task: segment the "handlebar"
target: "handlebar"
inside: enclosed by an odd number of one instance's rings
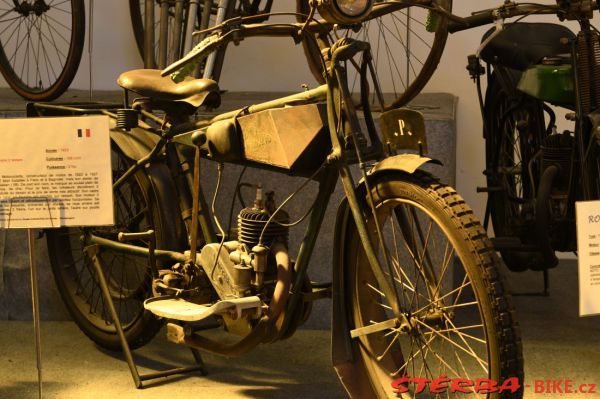
[[[322,20],[314,20],[305,25],[305,23],[277,24],[268,24],[248,23],[260,21],[267,14],[260,14],[243,17],[238,17],[225,21],[221,24],[198,33],[210,34],[204,40],[194,47],[192,51],[176,62],[168,66],[161,72],[162,76],[171,75],[174,81],[178,82],[191,73],[198,64],[217,48],[230,42],[236,43],[244,38],[254,36],[286,36],[291,37],[296,41],[300,40],[299,32],[306,31],[316,34],[326,34],[332,30],[335,24]],[[367,19],[372,19],[413,6],[430,8],[433,0],[393,0],[391,1],[383,1],[374,5]],[[452,15],[448,13],[449,18]]]
[[[473,16],[466,17],[461,21],[449,21],[448,26],[448,32],[453,33],[460,31],[493,23],[496,18],[496,14],[495,9],[491,10],[488,10],[471,15]]]
[[[312,21],[305,27],[303,23],[289,24],[244,24],[243,22],[250,21],[252,17],[244,18],[235,18],[209,30],[215,32],[202,41],[188,54],[162,71],[162,76],[172,75],[175,81],[182,80],[185,75],[191,73],[195,67],[199,63],[217,48],[230,42],[236,43],[247,37],[256,36],[287,36],[299,40],[298,33],[304,29],[313,33],[327,33],[333,25],[324,21]],[[594,10],[598,10],[600,0],[582,0],[576,1],[556,0],[556,4],[548,5],[529,3],[521,4],[506,0],[500,7],[478,11],[467,17],[460,17],[438,7],[438,11],[443,13],[448,19],[448,32],[453,33],[493,23],[498,20],[535,14],[553,14],[558,15],[560,19],[578,19],[578,16],[590,14]],[[418,6],[433,9],[431,0],[395,0],[384,1],[375,5],[369,17],[374,18],[384,14],[412,6]]]
[[[303,24],[243,24],[223,33],[217,32],[210,35],[193,48],[189,53],[179,60],[165,68],[161,73],[162,76],[172,75],[175,81],[177,81],[177,75],[181,75],[181,81],[185,75],[191,73],[197,65],[211,53],[220,47],[231,42],[237,43],[247,37],[260,36],[268,36],[273,37],[280,36],[296,38]]]
[[[173,80],[179,81],[183,80],[184,75],[190,74],[198,64],[212,52],[222,46],[232,42],[236,44],[240,41],[246,38],[259,36],[276,37],[288,37],[292,38],[297,42],[301,40],[300,34],[303,30],[315,34],[325,34],[331,31],[334,25],[323,20],[309,22],[305,27],[305,23],[275,23],[271,24],[253,23],[244,23],[248,21],[254,21],[259,17],[265,17],[262,15],[232,18],[215,27],[202,31],[204,33],[213,32],[197,45],[186,55],[174,63],[166,67],[161,73],[162,76],[172,75]]]
[[[570,11],[559,5],[548,5],[527,3],[523,4],[508,2],[499,7],[491,9],[475,12],[470,16],[458,19],[452,19],[448,24],[448,32],[453,33],[493,23],[499,19],[505,19],[520,16],[539,14],[557,14],[561,19],[565,18],[569,19]],[[599,0],[593,0],[588,3],[592,8],[588,11],[599,10]],[[587,10],[577,10],[583,12]]]

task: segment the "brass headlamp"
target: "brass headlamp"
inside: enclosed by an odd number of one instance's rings
[[[368,15],[372,7],[373,0],[316,0],[318,13],[328,22],[340,24],[352,24],[360,22]]]

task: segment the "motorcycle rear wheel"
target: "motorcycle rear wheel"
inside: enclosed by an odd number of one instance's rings
[[[100,288],[92,260],[84,251],[82,236],[86,232],[117,241],[118,232],[144,232],[151,229],[155,231],[157,248],[164,248],[167,242],[154,193],[147,175],[142,171],[137,171],[114,192],[115,226],[88,229],[74,228],[64,228],[47,231],[47,240],[52,270],[60,294],[67,309],[75,322],[84,333],[101,347],[111,350],[121,350],[120,341]],[[146,258],[125,254],[119,254],[103,248],[98,256],[102,265],[113,301],[127,340],[132,349],[140,347],[150,341],[164,324],[143,307],[143,301],[152,295],[152,275]],[[113,182],[117,180],[131,165],[131,161],[117,148],[112,149]],[[130,244],[147,247],[148,243],[141,240]]]
[[[372,184],[372,192],[385,245],[376,245],[380,261],[386,266],[383,248],[387,249],[391,266],[383,271],[396,291],[400,308],[409,324],[404,324],[393,315],[390,299],[381,291],[367,260],[357,231],[353,224],[348,228],[344,257],[351,332],[354,336],[356,358],[368,377],[371,387],[377,398],[397,397],[392,382],[403,376],[433,379],[445,376],[452,378],[486,378],[501,382],[514,376],[522,382],[523,366],[520,336],[510,299],[503,287],[498,270],[498,260],[480,224],[462,198],[452,189],[440,184],[425,173],[394,175],[381,177]],[[415,385],[401,385],[410,392],[407,397],[427,397],[428,391],[416,392]],[[374,242],[379,242],[373,217],[369,215],[368,224]],[[523,393],[522,388],[515,392],[491,397],[521,398]],[[359,330],[377,325],[381,327],[371,331]]]

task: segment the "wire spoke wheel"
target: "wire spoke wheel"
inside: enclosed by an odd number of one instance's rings
[[[487,92],[484,110],[486,129],[486,157],[488,186],[495,188],[490,194],[490,213],[496,237],[515,237],[527,244],[535,244],[534,215],[535,178],[539,184],[540,160],[535,157],[540,148],[545,132],[543,105],[539,100],[524,97],[516,91],[517,73],[504,73],[502,78],[507,80],[504,86],[499,82],[500,76],[493,73]],[[507,250],[502,250],[501,254],[504,261],[511,270],[518,271],[533,267],[542,261],[540,253],[526,253]],[[507,93],[504,87],[513,83],[515,92]]]
[[[83,235],[89,233],[116,241],[120,232],[143,232],[152,229],[157,233],[157,244],[160,245],[160,227],[151,207],[147,181],[142,173],[137,173],[114,191],[115,225],[110,227],[87,230],[76,228],[64,228],[48,231],[48,245],[53,272],[62,297],[69,311],[82,330],[99,345],[109,349],[120,349],[116,330],[100,287],[98,278],[94,266],[94,257],[83,247]],[[95,255],[105,274],[109,291],[128,341],[132,347],[141,346],[154,336],[162,324],[149,313],[144,310],[143,301],[151,295],[152,274],[146,258],[122,253],[116,253],[106,249],[102,249]],[[126,171],[131,164],[120,151],[113,150],[113,176],[115,180]],[[134,241],[129,244],[146,247],[149,243],[142,241]]]
[[[374,64],[385,101],[385,109],[396,108],[406,104],[421,91],[436,69],[442,55],[447,37],[447,18],[438,13],[417,7],[405,6],[396,11],[370,18],[364,21],[360,30],[347,29],[333,32],[327,37],[319,37],[314,44],[305,40],[303,44],[309,65],[317,81],[323,82],[322,72],[323,70],[320,49],[328,46],[340,37],[346,36],[370,43]],[[348,68],[348,79],[350,91],[356,93],[360,91],[360,80],[356,68]],[[308,15],[310,8],[308,0],[298,0],[298,12],[304,15]],[[437,0],[436,3],[448,11],[452,8],[452,0]],[[379,105],[372,88],[371,103]],[[383,2],[375,1],[375,6]]]
[[[449,389],[434,394],[427,389],[421,392],[416,384],[398,380],[403,377],[434,380],[440,378],[476,380],[482,378],[501,382],[511,377],[522,378],[522,361],[516,324],[511,315],[509,301],[501,287],[497,270],[497,259],[480,225],[462,199],[452,190],[422,176],[418,179],[381,179],[372,190],[375,196],[377,219],[383,240],[379,240],[375,218],[369,218],[369,230],[374,241],[378,243],[378,255],[403,317],[396,317],[392,311],[394,299],[385,294],[376,279],[363,250],[356,230],[350,230],[344,257],[348,272],[347,281],[351,304],[352,334],[360,359],[378,398],[401,397],[437,398],[456,397],[474,398],[485,397],[500,397],[477,392],[471,387],[462,392],[450,393]],[[522,391],[508,393],[513,397],[520,397]],[[508,325],[503,325],[505,316],[511,319]]]
[[[12,89],[26,99],[36,101],[55,99],[66,91],[76,74],[80,61],[84,43],[85,31],[85,13],[83,0],[0,0],[0,71]]]

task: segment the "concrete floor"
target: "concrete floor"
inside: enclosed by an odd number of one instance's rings
[[[204,356],[209,372],[207,376],[192,375],[158,380],[141,392],[134,388],[127,366],[121,356],[98,349],[70,322],[43,322],[44,398],[77,399],[183,398],[222,399],[250,398],[257,399],[284,398],[344,398],[345,394],[330,364],[329,331],[302,330],[288,341],[262,347],[240,359],[226,359],[208,355]],[[558,268],[551,272],[551,293],[550,297],[514,296],[522,331],[527,384],[534,384],[534,380],[571,379],[577,384],[600,384],[600,317],[578,318],[577,270],[575,261],[562,261]],[[2,321],[0,325],[0,399],[32,399],[37,397],[36,373],[33,330],[30,322]],[[150,344],[135,353],[143,370],[161,370],[168,366],[189,364],[191,356],[187,350],[166,342],[162,333]],[[508,274],[508,284],[512,292],[531,292],[541,289],[541,280],[538,273]],[[536,394],[532,388],[526,388],[525,399],[562,397],[550,394]],[[566,395],[577,399],[600,399],[600,388],[596,394]]]

